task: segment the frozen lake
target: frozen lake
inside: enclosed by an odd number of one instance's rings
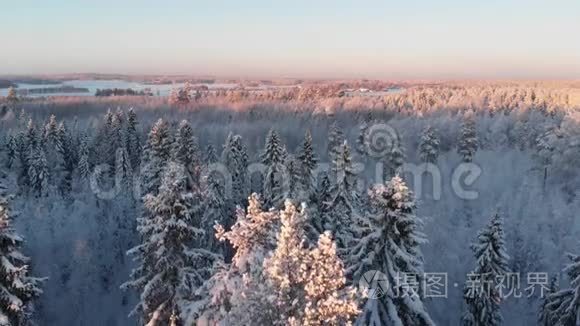
[[[70,96],[95,96],[97,89],[131,89],[137,91],[149,89],[154,96],[168,96],[172,89],[183,87],[185,83],[161,84],[150,84],[121,80],[69,80],[56,84],[39,84],[17,83],[18,87],[17,90],[27,90],[47,88],[70,87],[88,89],[88,92],[45,93],[26,94],[30,97]],[[406,88],[398,87],[394,87],[380,91],[373,91],[351,90],[345,92],[345,96],[382,96],[390,94],[404,92]],[[240,86],[238,83],[198,83],[190,85],[195,86],[206,86],[210,89],[231,89]],[[251,87],[246,87],[247,90],[259,91],[274,88],[296,87],[294,86],[286,86],[259,85]],[[8,88],[0,90],[0,96],[6,96],[8,92]]]
[[[86,88],[90,92],[68,93],[32,94],[26,96],[34,97],[47,96],[94,96],[97,89],[131,89],[138,91],[148,89],[156,96],[166,96],[175,88],[182,87],[185,83],[163,84],[149,84],[120,80],[72,80],[68,81],[64,81],[59,84],[41,84],[43,85],[34,84],[18,83],[18,90],[60,87],[67,86],[77,88]],[[206,85],[209,89],[222,88],[233,88],[238,86],[238,84],[222,84],[191,84],[194,86]],[[6,96],[8,92],[8,89],[0,89],[0,96]]]

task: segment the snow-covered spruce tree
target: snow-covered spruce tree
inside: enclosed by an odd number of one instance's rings
[[[293,204],[288,199],[285,203],[285,209],[280,212],[281,227],[277,237],[276,247],[270,257],[266,258],[264,262],[264,269],[267,279],[272,286],[276,297],[274,305],[280,316],[281,321],[298,320],[303,320],[305,302],[306,298],[304,286],[306,273],[308,252],[307,245],[304,234],[304,225],[306,218],[302,212],[298,212]]]
[[[33,277],[30,274],[30,259],[20,252],[24,239],[13,230],[12,225],[12,219],[15,214],[9,209],[9,200],[5,192],[5,188],[0,179],[0,259],[2,268],[0,268],[0,306],[0,324],[10,326],[25,325],[29,325],[32,311],[32,299],[42,294],[41,285],[44,279]]]
[[[427,163],[436,163],[439,155],[439,149],[440,141],[434,128],[428,125],[423,131],[421,137],[419,148],[419,154],[422,162]]]
[[[11,169],[16,161],[18,157],[18,146],[15,138],[11,133],[8,137],[8,141],[6,145],[6,165],[5,163],[6,168]]]
[[[169,325],[170,318],[181,317],[181,313],[194,299],[194,293],[210,275],[212,261],[218,257],[206,249],[191,246],[204,237],[204,232],[199,224],[200,218],[192,215],[193,196],[186,189],[186,179],[185,172],[181,166],[170,163],[164,171],[163,179],[157,195],[149,194],[145,196],[144,205],[149,212],[148,216],[138,220],[138,230],[143,242],[127,253],[136,257],[139,266],[131,273],[131,280],[123,285],[123,288],[135,288],[140,294],[140,301],[132,312],[141,316],[143,324],[152,325]]]
[[[463,162],[467,163],[472,162],[475,155],[478,149],[478,141],[476,131],[476,125],[474,116],[473,112],[469,112],[464,117],[459,135],[458,141],[457,152],[461,155]]]
[[[327,153],[332,161],[337,154],[338,156],[340,152],[340,148],[345,141],[345,137],[341,128],[336,121],[331,124],[329,131],[328,138],[328,142]]]
[[[304,320],[298,321],[297,325],[346,325],[360,313],[354,289],[346,286],[346,280],[344,267],[342,262],[337,255],[336,245],[333,241],[329,232],[325,232],[319,238],[317,247],[310,251],[309,258],[305,265],[309,267],[305,276],[306,282],[305,286],[306,298],[306,304],[304,316]]]
[[[56,120],[56,116],[52,114],[49,118],[49,119],[44,128],[44,134],[43,132],[44,141],[47,143],[56,143],[57,139],[57,130],[58,124]]]
[[[186,105],[190,103],[192,99],[191,93],[192,89],[191,85],[188,83],[183,87],[178,88],[172,90],[169,97],[169,103],[173,105]]]
[[[548,289],[544,293],[544,295],[538,316],[538,324],[541,326],[551,326],[556,325],[557,319],[560,316],[555,316],[553,309],[558,307],[558,304],[553,305],[552,302],[557,302],[558,300],[552,301],[552,295],[559,292],[559,289],[557,277],[552,277]]]
[[[288,185],[287,192],[287,199],[292,199],[296,203],[305,202],[309,201],[302,187],[302,174],[300,161],[292,154],[287,154],[285,159],[286,163],[285,165]]]
[[[537,162],[543,170],[543,183],[545,187],[548,175],[549,168],[552,163],[554,155],[558,141],[562,136],[557,128],[553,127],[547,127],[537,138],[535,144],[535,150],[534,157]]]
[[[276,234],[279,224],[279,214],[275,211],[263,211],[261,207],[261,200],[257,194],[252,194],[248,200],[247,213],[238,207],[237,214],[237,220],[227,233],[222,225],[216,225],[216,237],[221,241],[228,241],[236,250],[230,264],[221,264],[206,285],[207,299],[192,306],[190,310],[190,319],[194,320],[201,318],[211,323],[222,323],[226,325],[270,325],[278,318],[271,303],[271,288],[265,283],[263,268],[263,262],[268,253],[276,247]]]
[[[107,164],[111,167],[115,160],[115,149],[111,145],[111,140],[112,128],[114,115],[109,108],[103,118],[103,123],[99,127],[97,131],[96,135],[93,139],[93,143],[91,147],[91,155],[90,162],[94,162],[94,165]]]
[[[332,207],[332,187],[328,173],[323,173],[321,180],[317,188],[317,192],[316,203],[317,207],[316,214],[310,217],[309,221],[313,229],[317,231],[318,234],[322,234],[326,230],[326,226],[330,224],[325,220],[329,217]]]
[[[127,113],[126,136],[126,146],[132,168],[136,171],[140,165],[141,153],[142,149],[141,148],[140,137],[139,133],[137,129],[138,123],[137,116],[133,108],[130,108]]]
[[[86,185],[89,180],[90,173],[89,156],[88,138],[85,133],[81,138],[79,146],[79,151],[78,155],[79,159],[77,170],[78,176],[81,183]]]
[[[336,325],[348,324],[358,313],[357,303],[354,299],[354,291],[350,288],[345,289],[346,280],[342,263],[336,254],[336,245],[332,242],[329,232],[321,235],[317,247],[312,250],[307,248],[303,229],[306,218],[304,205],[299,212],[290,201],[286,201],[285,209],[279,213],[282,225],[277,237],[276,247],[271,256],[264,261],[264,268],[267,280],[272,288],[276,298],[274,304],[280,318],[279,324],[288,325],[319,325],[323,324]]]
[[[261,162],[265,165],[266,169],[264,177],[263,192],[263,198],[265,207],[269,207],[280,208],[284,200],[288,195],[288,188],[287,184],[289,180],[288,172],[284,164],[287,156],[285,150],[277,133],[274,129],[271,129],[266,138],[264,151],[261,155]]]
[[[350,149],[346,141],[339,148],[333,161],[332,172],[333,183],[330,192],[330,201],[326,203],[328,207],[326,214],[322,216],[323,228],[329,231],[335,236],[339,249],[344,249],[349,245],[352,239],[351,227],[358,215],[358,203],[359,197],[356,188],[356,176],[353,169]]]
[[[190,124],[186,119],[180,122],[175,139],[172,156],[174,161],[184,166],[187,173],[188,178],[190,181],[188,185],[189,189],[192,190],[197,189],[199,185],[199,181],[201,170],[201,159],[199,151],[199,147],[197,139]]]
[[[117,158],[117,152],[121,149],[125,148],[126,144],[125,135],[123,129],[123,115],[117,111],[113,116],[110,129],[108,138],[109,140],[109,151],[112,151],[108,154],[112,161],[108,162],[111,167],[115,165]]]
[[[6,97],[6,100],[9,106],[12,108],[19,102],[19,99],[15,88],[14,87],[10,87],[8,91],[8,93]]]
[[[27,148],[26,158],[28,171],[27,172],[27,176],[28,184],[32,193],[36,194],[38,196],[43,196],[47,194],[49,185],[49,170],[45,152],[41,143],[37,140],[33,141],[31,140]]]
[[[114,117],[118,122],[120,126],[124,126],[125,122],[125,114],[121,107],[117,107],[117,109],[114,114]],[[121,129],[123,129],[122,127]]]
[[[207,165],[217,163],[219,160],[216,149],[212,144],[208,144],[205,149],[204,162]]]
[[[356,150],[359,155],[364,158],[367,154],[367,147],[365,139],[366,139],[370,122],[365,120],[360,124],[359,129],[359,133],[356,140]]]
[[[26,131],[20,135],[19,148],[19,153],[21,164],[21,170],[19,174],[19,183],[25,186],[30,187],[29,171],[30,164],[29,159],[31,154],[36,148],[40,146],[40,140],[34,123],[31,118],[27,123]]]
[[[389,151],[385,154],[384,161],[384,170],[383,168],[384,179],[387,180],[393,177],[399,173],[401,168],[405,162],[406,158],[405,151],[401,138],[398,133],[396,139],[393,140],[392,145]]]
[[[210,289],[210,299],[202,318],[208,322],[232,325],[346,325],[358,312],[353,289],[345,286],[344,270],[342,264],[336,255],[336,247],[328,234],[321,236],[318,246],[313,249],[305,247],[303,227],[306,218],[304,209],[298,211],[290,201],[286,201],[286,208],[280,212],[275,211],[265,212],[261,210],[258,197],[254,194],[249,200],[250,204],[247,215],[242,212],[238,215],[238,221],[228,233],[218,226],[218,237],[229,240],[237,250],[231,264],[224,266],[212,277]],[[283,225],[279,227],[279,218]]]
[[[171,157],[172,141],[168,124],[160,118],[152,128],[149,134],[147,142],[143,153],[143,157],[141,161],[142,167],[141,190],[143,194],[156,194],[161,183],[162,174],[166,165]]]
[[[61,175],[61,182],[59,186],[60,191],[64,195],[68,194],[72,189],[72,180],[75,167],[78,163],[78,154],[70,134],[64,122],[60,122],[57,128],[57,147],[56,147],[59,157],[60,165],[58,169]]]
[[[246,183],[246,179],[248,162],[248,157],[246,149],[242,141],[242,137],[238,135],[229,134],[224,146],[221,156],[221,162],[227,167],[232,179],[232,194],[226,194],[226,196],[231,197],[231,201],[232,213],[236,206],[246,207],[248,192]]]
[[[216,224],[221,225],[225,225],[229,224],[228,209],[224,196],[224,190],[218,176],[210,173],[202,178],[205,178],[201,184],[203,186],[202,191],[204,195],[203,198],[204,202],[203,211],[202,226],[206,233],[206,242],[209,249],[218,252],[223,252],[223,247],[218,243],[214,233],[214,227]]]
[[[548,302],[545,308],[544,313],[549,317],[549,321],[548,325],[561,326],[576,326],[580,324],[580,256],[568,253],[568,257],[571,261],[563,270],[567,275],[570,282],[570,287],[549,294],[547,298]]]
[[[132,169],[129,154],[124,146],[118,149],[116,154],[115,171],[116,184],[120,186],[123,191],[122,193],[130,196],[132,190],[133,182],[133,173]]]
[[[61,173],[58,170],[62,167],[62,163],[58,154],[58,149],[60,145],[57,133],[58,123],[57,123],[55,115],[51,115],[48,121],[44,127],[44,131],[42,135],[42,142],[45,147],[45,152],[47,157],[47,161],[52,170],[52,175],[57,175]]]
[[[313,145],[312,137],[309,131],[307,131],[302,145],[299,150],[297,157],[300,163],[301,175],[301,188],[305,193],[304,198],[299,199],[302,201],[312,202],[314,198],[316,191],[316,182],[314,173],[317,166],[318,161]]]
[[[467,326],[492,326],[501,325],[503,319],[501,313],[499,305],[502,299],[499,290],[499,283],[509,270],[508,265],[509,257],[506,252],[503,219],[497,211],[493,215],[488,225],[478,233],[477,240],[471,247],[474,252],[476,260],[476,267],[468,277],[464,291],[465,309],[462,318],[462,325]]]
[[[430,325],[434,324],[424,306],[422,288],[415,289],[406,286],[400,282],[403,275],[410,275],[416,278],[417,284],[421,284],[423,277],[423,257],[419,246],[427,241],[421,230],[423,225],[422,219],[416,215],[416,205],[412,193],[404,182],[398,175],[384,185],[378,184],[369,190],[370,211],[365,218],[359,222],[354,232],[357,238],[348,256],[348,271],[356,283],[366,272],[374,270],[385,273],[389,285],[381,297],[368,299],[365,303],[358,324],[363,325]]]
[[[513,139],[514,137],[513,143],[519,150],[523,151],[527,149],[532,143],[533,139],[530,139],[531,134],[530,129],[529,122],[525,120],[518,120],[515,124],[513,130]]]

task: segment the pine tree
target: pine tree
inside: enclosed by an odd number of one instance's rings
[[[475,254],[476,262],[476,267],[470,275],[464,291],[464,297],[466,309],[462,317],[462,324],[466,326],[488,326],[500,325],[503,319],[500,310],[499,304],[502,300],[498,282],[508,273],[508,261],[509,257],[506,252],[504,234],[503,220],[499,213],[495,213],[490,222],[483,230],[479,232],[476,243],[471,246]]]
[[[322,217],[324,230],[330,231],[336,238],[340,250],[347,247],[352,239],[351,236],[350,227],[357,217],[358,213],[358,195],[356,191],[356,176],[353,169],[350,149],[346,141],[345,141],[338,151],[333,162],[333,177],[335,181],[330,190],[330,201],[324,205],[328,205],[327,214]]]
[[[323,324],[338,325],[345,324],[357,315],[358,311],[353,289],[345,289],[346,280],[342,263],[336,254],[336,247],[328,233],[321,235],[317,247],[311,251],[307,248],[303,230],[306,219],[304,205],[299,212],[290,201],[286,201],[285,209],[280,212],[281,226],[277,239],[276,247],[271,256],[264,261],[264,268],[267,280],[273,288],[276,297],[275,304],[282,323],[292,325],[318,325]]]
[[[183,120],[179,125],[175,139],[172,156],[174,161],[184,166],[190,180],[189,189],[198,189],[201,170],[201,160],[199,151],[199,147],[197,139],[194,135],[192,127],[187,120]]]
[[[66,156],[61,155],[63,151],[63,140],[59,132],[59,125],[54,115],[51,115],[48,121],[45,125],[42,135],[42,143],[44,147],[44,151],[52,180],[49,180],[50,183],[57,185],[61,180],[62,175],[63,177]]]
[[[49,183],[49,173],[48,164],[42,142],[39,140],[34,123],[30,119],[25,139],[26,139],[25,158],[26,164],[23,166],[28,170],[24,171],[26,174],[26,183],[30,188],[30,190],[38,196],[43,196],[47,194]]]
[[[305,193],[305,197],[300,200],[304,200],[308,201],[312,200],[316,190],[315,178],[314,174],[318,162],[312,142],[311,132],[307,131],[303,143],[297,156],[297,158],[300,162],[301,176],[300,180],[301,184],[301,188]]]
[[[364,121],[360,124],[359,128],[359,132],[358,136],[356,140],[356,151],[362,156],[360,157],[365,157],[367,154],[367,145],[366,140],[370,121]]]
[[[551,278],[549,286],[547,290],[544,294],[543,301],[541,305],[539,314],[538,315],[538,324],[541,326],[552,326],[556,324],[556,320],[559,316],[554,316],[553,307],[551,297],[555,294],[559,292],[558,280],[555,276]],[[555,303],[558,300],[554,300]]]
[[[553,127],[549,127],[544,130],[544,132],[537,137],[535,145],[536,145],[536,151],[534,154],[534,158],[536,159],[543,170],[543,183],[545,187],[547,179],[550,165],[553,163],[553,159],[556,149],[556,145],[558,140],[561,136],[558,129]]]
[[[285,162],[287,155],[276,131],[271,129],[267,136],[264,150],[261,156],[262,162],[266,167],[263,189],[264,203],[266,207],[280,207],[288,195],[288,183],[289,181],[287,168],[282,164]]]
[[[400,135],[397,134],[397,138],[393,142],[389,152],[387,152],[384,158],[384,175],[385,179],[391,178],[400,173],[400,168],[404,165],[406,157],[405,152]]]
[[[45,280],[43,279],[30,276],[30,259],[20,252],[24,239],[13,230],[12,221],[14,214],[9,207],[9,200],[5,192],[5,186],[0,182],[0,259],[2,267],[0,270],[0,286],[2,290],[0,294],[0,324],[5,325],[26,325],[32,311],[32,300],[42,294],[41,283]]]
[[[18,157],[18,147],[17,142],[15,138],[11,133],[8,137],[8,141],[6,145],[6,165],[5,163],[6,168],[11,169],[13,166]]]
[[[21,171],[19,174],[19,183],[25,186],[30,186],[29,173],[29,169],[30,165],[29,158],[31,154],[36,148],[39,144],[39,140],[36,132],[36,128],[32,120],[28,120],[26,131],[19,135],[18,148],[19,156],[21,164]]]
[[[427,126],[422,133],[421,140],[419,146],[419,154],[422,162],[427,163],[436,163],[439,155],[439,148],[440,142],[435,130],[432,126]]]
[[[35,147],[40,144],[40,140],[34,123],[30,118],[27,125],[27,129],[24,136],[24,142],[25,152]]]
[[[206,176],[205,189],[203,189],[204,195],[204,210],[202,222],[206,235],[206,242],[209,248],[215,251],[223,251],[217,242],[214,233],[214,227],[216,224],[223,225],[231,224],[229,220],[227,206],[223,195],[224,190],[217,176],[211,174]]]
[[[217,163],[219,160],[216,149],[212,144],[208,144],[205,149],[205,152],[204,161],[206,165]]]
[[[308,198],[305,194],[305,192],[302,186],[302,173],[301,164],[299,160],[292,154],[287,154],[286,157],[286,164],[285,164],[287,180],[288,190],[287,194],[286,199],[290,199],[294,201],[294,203],[307,202]]]
[[[126,137],[126,146],[132,168],[135,170],[140,166],[140,161],[142,152],[140,140],[140,136],[137,130],[138,123],[137,116],[133,109],[134,108],[130,108],[127,114]]]
[[[123,126],[125,122],[125,115],[123,111],[119,106],[114,114],[114,120],[115,118],[118,122],[120,126]]]
[[[171,156],[172,141],[168,124],[160,118],[150,131],[145,149],[143,152],[142,166],[142,194],[156,194],[160,185],[163,171]]]
[[[111,160],[107,162],[111,167],[115,166],[117,159],[117,152],[125,150],[126,143],[125,136],[123,130],[123,118],[122,113],[118,112],[113,115],[108,135],[108,142],[109,140],[108,149],[109,153],[107,154],[110,159]]]
[[[347,324],[360,313],[357,302],[354,289],[346,286],[346,280],[344,266],[337,254],[336,244],[332,240],[331,236],[329,232],[325,232],[320,237],[316,248],[310,252],[306,265],[309,267],[304,278],[306,281],[305,287],[306,297],[304,320],[299,322],[298,325],[342,325]]]
[[[42,196],[46,195],[48,190],[49,184],[49,174],[48,165],[44,151],[40,145],[36,145],[30,149],[27,156],[28,166],[28,179],[31,191],[33,192],[38,196]]]
[[[368,112],[362,123],[360,124],[359,129],[359,134],[356,140],[356,149],[361,157],[365,157],[368,153],[368,145],[367,141],[369,129],[373,124],[373,117],[372,112]]]
[[[60,173],[62,174],[62,180],[60,186],[61,193],[68,194],[72,189],[72,181],[74,170],[78,160],[77,153],[74,147],[73,142],[64,122],[60,122],[57,128],[56,135],[56,149],[59,156],[59,160],[60,164],[58,168]]]
[[[116,156],[115,171],[116,184],[120,186],[123,190],[123,194],[130,194],[131,190],[132,190],[133,174],[132,168],[129,155],[125,147],[123,146],[117,150]]]
[[[191,314],[193,319],[202,314],[211,322],[222,323],[229,325],[267,325],[280,318],[274,314],[272,305],[268,304],[269,298],[263,294],[271,293],[270,289],[265,282],[263,268],[263,260],[276,245],[276,234],[279,223],[279,213],[274,211],[263,211],[261,207],[261,200],[257,194],[252,194],[248,199],[247,213],[240,209],[236,211],[237,220],[230,230],[226,232],[223,225],[216,225],[216,237],[221,241],[227,241],[236,250],[230,264],[221,265],[207,284],[208,299],[192,308]],[[203,307],[201,312],[199,306]]]
[[[467,163],[472,162],[475,155],[478,149],[478,141],[476,131],[476,127],[475,120],[472,113],[470,114],[466,114],[463,121],[460,132],[458,142],[457,152],[462,156],[463,162]]]
[[[13,108],[19,101],[19,99],[15,88],[14,87],[10,87],[8,91],[8,93],[6,97],[6,100],[9,105],[9,106]]]
[[[191,303],[196,290],[210,275],[212,261],[217,258],[207,250],[191,246],[204,237],[204,232],[199,223],[200,218],[192,215],[193,197],[191,193],[186,191],[186,176],[182,167],[174,164],[169,164],[164,173],[162,182],[157,195],[149,194],[145,196],[144,205],[149,212],[149,216],[138,220],[138,230],[142,240],[141,244],[132,249],[128,253],[136,257],[140,265],[132,272],[131,280],[123,285],[124,288],[134,288],[140,292],[140,301],[132,313],[141,315],[144,324],[167,324],[172,316],[180,316],[182,311]]]
[[[279,312],[281,320],[288,320],[291,318],[302,320],[303,318],[306,295],[303,286],[305,273],[300,270],[307,268],[301,265],[306,262],[308,254],[303,230],[304,224],[306,218],[302,212],[297,211],[295,207],[290,201],[286,201],[285,209],[280,212],[281,226],[277,239],[276,247],[270,256],[264,262],[264,268],[267,280],[272,283],[277,299],[275,303],[276,307]]]
[[[173,89],[170,94],[169,99],[169,103],[175,105],[185,105],[189,104],[192,100],[193,99],[192,94],[193,89],[192,85],[188,82],[186,82],[184,86],[176,89]],[[196,98],[197,100],[197,95]]]
[[[529,122],[524,120],[523,122],[519,120],[515,123],[513,131],[514,144],[519,150],[524,151],[531,143]]]
[[[79,178],[82,183],[88,182],[90,174],[89,155],[88,138],[85,134],[81,139],[79,147],[79,154],[78,152],[79,162],[77,168]]]
[[[237,135],[229,134],[223,149],[221,157],[221,161],[227,168],[231,176],[232,185],[231,194],[226,194],[231,200],[232,207],[238,206],[245,207],[248,194],[246,177],[247,173],[248,159],[247,152],[242,140],[241,136]]]
[[[284,160],[285,154],[284,147],[277,133],[274,129],[270,129],[270,130],[266,138],[264,151],[261,155],[261,160],[263,164],[269,166],[275,164],[281,164]]]
[[[329,131],[329,135],[327,151],[330,159],[333,160],[336,155],[339,155],[340,149],[345,140],[345,137],[340,127],[336,121],[331,124]]]
[[[104,164],[108,164],[112,167],[115,161],[116,145],[118,145],[112,137],[113,135],[113,125],[114,115],[109,108],[103,118],[104,122],[100,126],[93,140],[93,143],[90,162],[92,162],[96,165]]]
[[[567,275],[570,282],[570,288],[562,289],[549,294],[547,298],[548,303],[544,310],[544,314],[549,318],[548,325],[563,326],[574,326],[579,325],[580,321],[580,256],[568,253],[568,257],[571,261],[563,270]]]
[[[260,200],[256,195],[252,195],[249,200],[248,214],[238,213],[238,220],[230,232],[224,232],[223,228],[218,227],[218,237],[223,240],[229,240],[237,250],[230,266],[225,266],[212,277],[210,289],[211,296],[204,315],[209,322],[234,325],[347,325],[358,312],[353,289],[347,286],[342,263],[336,254],[336,247],[328,234],[322,235],[317,246],[311,249],[306,246],[303,227],[307,219],[305,207],[298,211],[290,201],[286,201],[285,210],[279,211],[262,212],[260,205]]]
[[[50,115],[49,119],[44,128],[43,138],[45,143],[53,145],[55,148],[57,145],[57,133],[58,123],[57,123],[55,115]]]
[[[322,175],[321,181],[317,189],[317,200],[316,198],[317,209],[316,213],[310,220],[311,225],[313,229],[317,231],[318,234],[322,234],[326,229],[327,226],[330,226],[328,219],[332,208],[331,204],[333,199],[332,194],[332,186],[327,172]]]
[[[349,253],[348,258],[349,266],[348,270],[355,282],[360,280],[367,271],[375,270],[385,274],[386,282],[390,285],[383,289],[379,283],[375,290],[382,295],[375,298],[370,298],[366,301],[359,323],[366,325],[430,325],[434,324],[424,306],[422,289],[406,286],[400,281],[403,275],[411,275],[419,285],[423,279],[423,257],[419,246],[427,241],[421,230],[424,222],[416,215],[416,205],[412,193],[404,182],[398,175],[384,185],[376,185],[369,191],[370,209],[367,218],[358,222],[355,227],[356,241]]]

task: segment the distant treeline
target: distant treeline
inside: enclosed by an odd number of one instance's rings
[[[112,89],[97,89],[95,96],[99,97],[120,96],[151,96],[154,94],[148,89],[137,91],[129,88],[127,89],[122,89],[114,88]]]
[[[8,88],[12,87],[16,87],[18,86],[9,80],[0,80],[0,89]]]
[[[90,89],[70,86],[61,86],[57,87],[52,87],[36,88],[24,89],[20,89],[16,92],[20,95],[44,94],[65,93],[88,93]]]

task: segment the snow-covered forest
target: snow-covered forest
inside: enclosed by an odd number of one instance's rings
[[[233,90],[215,92],[187,88],[175,90],[170,97],[19,99],[14,93],[0,100],[0,293],[0,325],[347,325],[577,325],[580,318],[580,225],[577,221],[580,210],[580,109],[576,87],[537,83],[476,83],[468,85],[427,85],[378,96],[345,96],[338,85],[317,85],[252,92]],[[444,294],[426,285],[444,274]],[[383,281],[365,285],[369,272],[380,272]]]

